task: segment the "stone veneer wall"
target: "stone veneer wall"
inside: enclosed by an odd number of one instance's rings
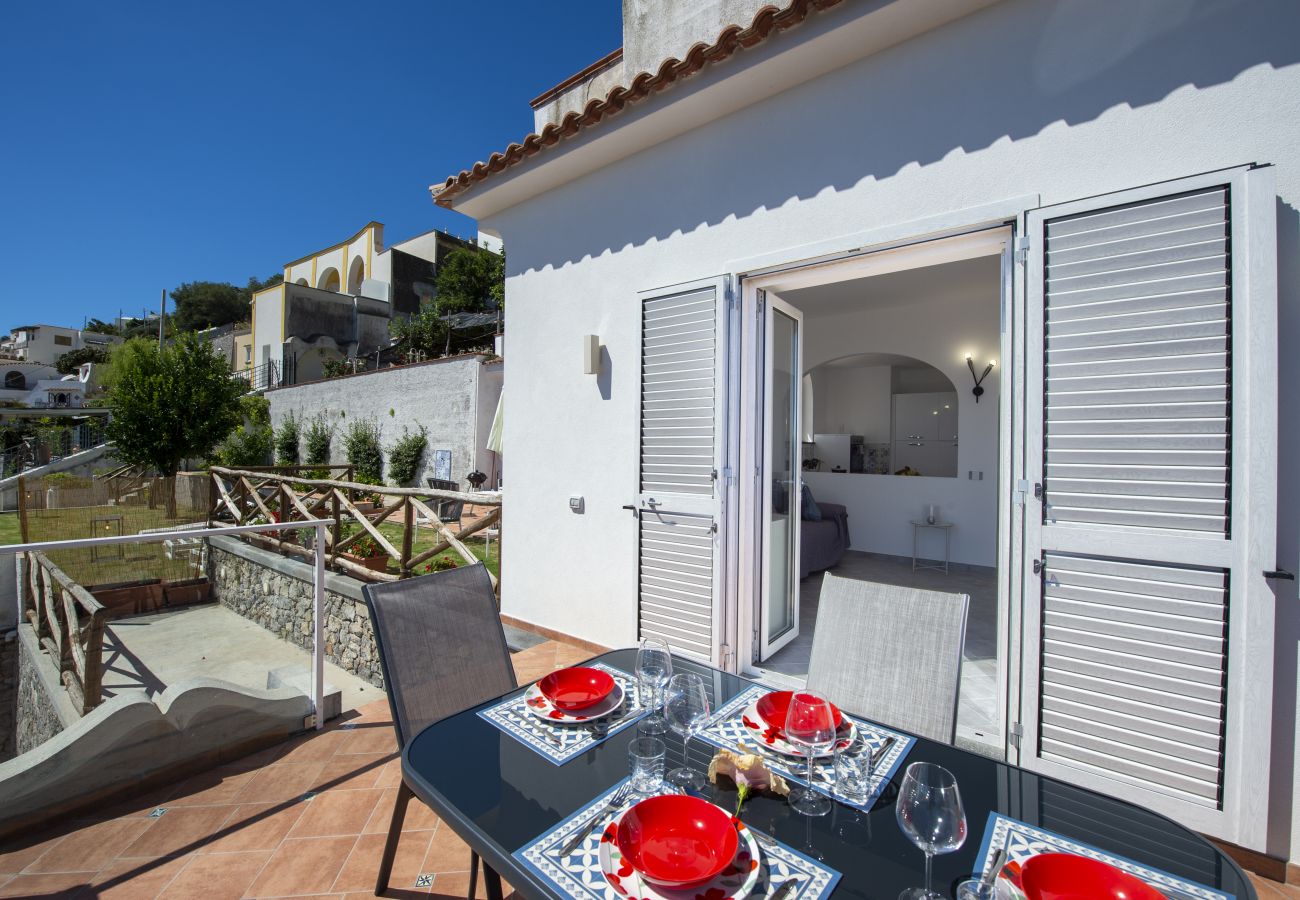
[[[19,675],[19,647],[16,628],[0,633],[0,763],[16,755],[17,690]]]
[[[48,656],[42,651],[34,629],[29,625],[19,625],[18,639],[12,643],[17,646],[18,668],[16,691],[16,709],[15,748],[17,756],[40,746],[57,735],[80,718],[60,680],[58,671]]]
[[[309,564],[246,544],[232,537],[220,536],[210,538],[208,573],[215,600],[243,617],[260,625],[277,636],[310,650],[312,646],[313,567]],[[368,612],[363,599],[359,581],[327,572],[325,603],[325,653],[331,662],[379,687],[383,687],[382,674]]]

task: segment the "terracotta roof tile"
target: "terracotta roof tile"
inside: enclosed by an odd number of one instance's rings
[[[582,110],[568,113],[560,122],[551,124],[488,158],[430,188],[431,194],[438,205],[450,207],[454,197],[473,186],[618,113],[627,106],[659,92],[713,64],[726,60],[742,49],[748,49],[785,30],[801,23],[812,14],[840,4],[845,0],[791,0],[783,7],[768,5],[760,9],[747,27],[732,25],[723,30],[713,44],[697,43],[688,50],[684,59],[670,58],[665,60],[656,72],[641,72],[626,86],[616,86],[603,98],[592,99]]]

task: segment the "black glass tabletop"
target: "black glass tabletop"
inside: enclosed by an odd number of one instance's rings
[[[411,741],[402,758],[407,785],[525,897],[556,897],[555,891],[512,858],[512,854],[561,822],[628,775],[628,743],[638,735],[635,727],[626,728],[560,766],[477,714],[496,700],[431,725]],[[975,869],[988,822],[994,812],[1213,889],[1250,900],[1256,895],[1240,868],[1210,842],[1160,814],[946,744],[919,738],[904,762],[933,761],[952,771],[958,781],[970,831],[961,849],[934,858],[934,887],[949,896]],[[870,813],[836,803],[829,815],[813,818],[796,813],[783,798],[758,795],[744,804],[743,821],[841,872],[835,896],[895,899],[903,889],[922,884],[925,858],[896,825],[894,803],[905,766],[900,766]],[[714,709],[754,683],[689,660],[674,658],[674,671],[697,671],[711,688]],[[635,668],[636,650],[617,650],[595,659],[630,674]],[[735,808],[735,787],[708,786],[705,793],[726,809]],[[690,746],[690,765],[705,769],[713,749],[697,741]],[[669,768],[682,763],[682,739],[666,735]]]

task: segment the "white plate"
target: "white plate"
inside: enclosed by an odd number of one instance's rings
[[[757,710],[758,697],[745,708],[742,714],[742,723],[746,728],[764,748],[774,751],[784,756],[806,758],[806,753],[803,747],[793,744],[776,734],[776,730],[767,726]],[[836,746],[846,746],[856,739],[857,731],[853,720],[845,714],[840,728],[837,732]],[[821,753],[814,754],[814,758],[824,759],[833,757],[834,747]]]
[[[762,873],[760,848],[754,836],[742,822],[736,824],[740,839],[736,856],[730,866],[713,880],[697,887],[683,890],[673,890],[657,886],[645,880],[624,861],[616,841],[617,829],[625,811],[614,818],[603,832],[600,843],[599,859],[602,874],[618,895],[637,900],[734,900],[749,897]]]
[[[614,688],[606,698],[593,706],[570,712],[560,710],[554,707],[541,691],[537,683],[532,684],[525,692],[525,708],[533,715],[552,723],[562,724],[587,722],[612,714],[620,708],[624,699],[624,691],[616,681]]]

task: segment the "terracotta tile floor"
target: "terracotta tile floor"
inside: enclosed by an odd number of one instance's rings
[[[52,832],[0,845],[0,897],[171,898],[374,897],[372,890],[400,774],[386,699],[362,707],[353,718],[254,755],[64,824]],[[468,848],[419,801],[410,805],[387,896],[393,897],[440,896],[461,899],[468,888]],[[589,658],[593,654],[567,644],[548,642],[513,655],[518,681],[525,684],[551,671]],[[1284,885],[1251,876],[1261,900],[1300,900],[1300,886]]]
[[[334,897],[373,897],[374,883],[401,771],[386,698],[362,707],[351,718],[232,763],[61,825],[50,833],[0,844],[0,897],[155,898]],[[464,897],[468,887],[469,849],[418,800],[409,807],[387,897],[437,896]],[[551,671],[590,658],[591,652],[557,642],[547,642],[512,656],[520,684],[532,681]]]

